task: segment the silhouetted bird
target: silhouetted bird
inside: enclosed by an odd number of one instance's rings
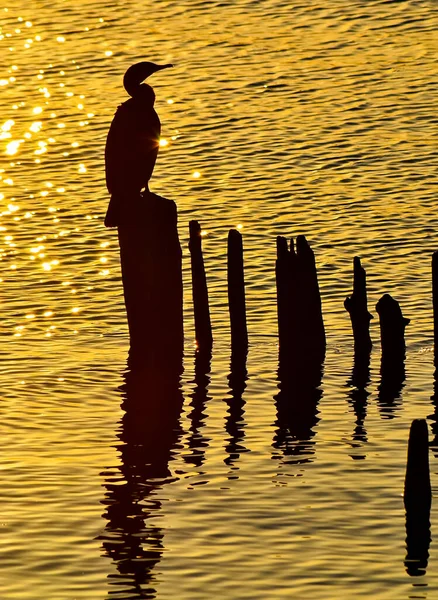
[[[141,62],[133,65],[125,72],[123,83],[125,88],[131,98],[119,106],[110,127],[107,138],[105,152],[106,184],[111,197],[104,223],[108,227],[116,227],[119,223],[120,211],[123,204],[133,198],[138,197],[142,189],[148,190],[148,184],[154,168],[158,152],[161,127],[159,118],[154,109],[155,94],[151,86],[142,82],[156,71],[173,66],[172,64],[160,65],[149,62]]]

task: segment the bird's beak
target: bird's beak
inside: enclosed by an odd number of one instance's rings
[[[166,68],[170,68],[174,66],[173,64],[167,64],[163,65],[157,65],[157,70],[161,70]]]

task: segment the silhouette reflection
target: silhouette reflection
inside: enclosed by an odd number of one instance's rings
[[[348,393],[348,400],[354,412],[356,419],[354,433],[353,431],[351,446],[353,449],[360,448],[367,443],[367,432],[364,425],[367,412],[367,399],[370,394],[367,389],[370,379],[370,353],[366,352],[355,352],[353,368],[351,378],[347,381],[347,385],[350,389]],[[353,459],[360,460],[367,458],[365,454],[359,452],[355,452],[350,455]]]
[[[427,422],[423,419],[415,419],[411,425],[409,436],[406,473],[404,491],[404,504],[406,512],[406,540],[407,554],[404,562],[407,573],[411,576],[420,576],[425,575],[429,556],[429,548],[431,540],[430,521],[430,515],[432,496],[430,476],[428,431]]]
[[[204,350],[197,350],[195,356],[195,375],[194,380],[190,383],[194,383],[194,389],[190,396],[191,400],[190,404],[191,410],[188,416],[190,420],[188,446],[192,452],[184,456],[184,461],[198,468],[202,466],[205,460],[205,452],[208,447],[209,438],[205,437],[202,432],[206,416],[205,409],[207,401],[210,399],[208,395],[208,387],[210,383],[211,358],[212,356],[211,347]]]
[[[412,514],[406,511],[406,543],[407,553],[404,563],[406,568],[406,572],[411,576],[425,576],[428,563],[430,542],[431,542],[430,519],[429,513],[425,514]]]
[[[244,411],[245,402],[243,399],[243,395],[248,377],[246,365],[247,355],[247,348],[233,351],[231,356],[230,369],[228,379],[230,390],[230,394],[226,399],[228,407],[225,428],[229,437],[225,449],[227,455],[223,462],[232,469],[227,479],[237,479],[237,474],[238,468],[235,464],[239,458],[241,453],[248,451],[243,444],[243,441],[245,436],[244,429],[245,424],[244,419],[245,409]]]
[[[319,421],[318,412],[318,405],[323,393],[320,387],[323,371],[322,364],[316,362],[309,364],[301,364],[291,368],[280,359],[278,372],[279,392],[275,398],[277,412],[276,429],[272,446],[276,449],[281,451],[283,456],[282,464],[305,464],[313,462],[314,448],[315,442],[311,440],[315,435],[315,427]],[[272,458],[280,458],[274,454]]]
[[[404,354],[403,359],[399,361],[387,361],[382,355],[380,375],[381,373],[381,381],[378,388],[378,393],[377,402],[380,412],[382,418],[392,419],[396,417],[396,410],[401,406],[401,393],[404,386],[405,376]]]
[[[123,415],[118,435],[120,442],[117,447],[122,463],[117,467],[103,472],[106,491],[103,503],[107,506],[103,517],[108,520],[104,533],[100,537],[105,554],[111,558],[116,565],[118,573],[109,576],[110,586],[109,596],[149,599],[156,597],[154,569],[160,560],[164,547],[163,543],[164,531],[156,524],[162,510],[162,502],[157,497],[157,493],[165,484],[175,480],[169,468],[172,452],[182,434],[179,419],[183,402],[180,386],[182,367],[177,371],[165,373],[150,369],[125,372],[125,383],[121,386]]]

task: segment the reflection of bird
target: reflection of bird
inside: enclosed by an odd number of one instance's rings
[[[148,183],[153,171],[158,152],[161,126],[159,118],[154,109],[155,94],[150,86],[142,82],[156,71],[173,66],[169,64],[159,65],[150,62],[141,62],[133,65],[126,71],[123,82],[126,91],[132,97],[119,106],[110,127],[107,138],[105,152],[106,183],[111,199],[105,219],[105,226],[114,227],[119,224],[120,207],[124,200],[138,196],[143,187],[148,191]]]

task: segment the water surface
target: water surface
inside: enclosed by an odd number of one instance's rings
[[[408,428],[412,419],[434,415],[430,261],[437,244],[436,189],[438,170],[437,98],[438,9],[434,1],[341,1],[334,3],[239,0],[216,2],[121,2],[14,0],[0,14],[1,87],[0,186],[2,345],[0,371],[1,597],[7,599],[83,600],[92,598],[273,599],[327,600],[342,597],[386,599],[437,598],[436,506],[431,513],[432,541],[426,574],[414,577],[406,573],[405,520],[402,497]],[[175,392],[166,435],[149,448],[150,435],[126,409],[130,393],[147,403],[158,394],[148,380],[129,381],[125,376],[128,339],[123,305],[116,233],[102,226],[108,199],[103,174],[103,151],[107,129],[118,104],[125,99],[121,76],[129,65],[143,58],[176,66],[153,77],[164,140],[150,189],[177,202],[184,263],[186,343],[181,397]],[[302,394],[314,403],[305,420],[286,419],[279,397],[274,265],[276,236],[306,234],[317,256],[328,345],[321,386]],[[241,225],[244,238],[250,349],[246,366],[230,372],[225,253],[228,228]],[[394,295],[411,321],[407,331],[406,379],[391,402],[380,393],[378,326],[374,305],[385,291]],[[215,340],[211,361],[195,361],[188,250],[188,222],[195,217],[202,225]],[[367,270],[374,345],[368,383],[352,382],[353,356],[350,323],[342,303],[352,286],[352,259],[357,254]],[[431,452],[432,488],[436,491],[436,456]]]

